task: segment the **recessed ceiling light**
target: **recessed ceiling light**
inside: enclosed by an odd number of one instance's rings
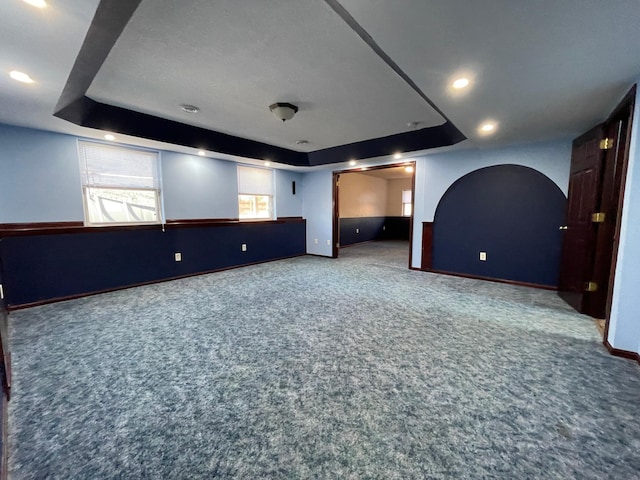
[[[272,164],[268,161],[265,161],[264,164],[265,167],[268,167]]]
[[[464,77],[463,77],[456,79],[452,84],[453,88],[458,89],[462,89],[467,87],[470,83],[469,79]]]
[[[495,122],[489,121],[482,124],[481,124],[478,130],[480,134],[484,135],[488,135],[494,133],[497,128],[497,124]]]
[[[350,166],[354,166],[358,163],[354,160],[350,160],[349,163]]]
[[[105,134],[104,137],[106,140],[111,141],[115,140],[116,137],[114,135],[110,134]]]
[[[421,125],[422,122],[418,121],[407,122],[407,127],[415,130],[416,129],[417,129],[419,125]]]
[[[296,143],[298,145],[305,145],[309,144],[309,142],[308,140],[300,139],[302,140],[297,140]]]
[[[29,4],[35,7],[40,8],[44,8],[48,5],[47,4],[45,0],[23,0],[24,2]]]
[[[414,167],[412,166],[406,166],[405,168],[405,172],[409,173],[413,173],[414,169]]]
[[[402,154],[401,153],[398,153],[394,154],[393,158],[396,159],[400,159],[402,158]]]
[[[30,84],[34,83],[34,81],[28,74],[18,71],[11,71],[9,74],[11,78],[17,81]]]
[[[199,107],[193,105],[187,104],[183,104],[180,106],[183,112],[194,114],[197,113],[200,111]]]
[[[198,153],[199,156],[205,156],[206,154],[207,153],[203,150],[199,150]]]

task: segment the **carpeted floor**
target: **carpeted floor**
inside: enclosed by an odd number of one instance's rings
[[[397,242],[382,242],[342,249],[338,260],[301,257],[18,311],[10,315],[14,381],[9,415],[11,479],[233,479],[450,479],[502,478],[507,479],[640,479],[640,369],[636,363],[607,355],[593,321],[572,311],[552,292],[407,270],[408,246]]]

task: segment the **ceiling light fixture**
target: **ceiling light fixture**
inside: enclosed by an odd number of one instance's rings
[[[288,103],[275,103],[271,105],[270,104],[269,108],[273,115],[280,120],[284,121],[289,120],[298,112],[298,107],[292,104]]]
[[[452,84],[453,88],[458,90],[466,88],[470,83],[469,79],[464,77],[463,77],[456,79]]]
[[[106,140],[111,141],[115,140],[116,137],[114,135],[110,134],[105,134],[104,137]]]
[[[18,71],[11,71],[9,74],[11,78],[17,81],[30,84],[34,83],[34,81],[28,74]]]
[[[199,150],[198,153],[199,156],[205,156],[206,154],[207,153],[203,150]]]
[[[183,104],[181,105],[180,106],[182,111],[187,113],[194,114],[199,112],[200,108],[196,106],[188,104]]]
[[[478,130],[481,135],[488,135],[494,133],[497,128],[497,124],[495,122],[489,121],[485,122],[480,126]]]
[[[305,145],[309,144],[309,142],[308,140],[300,139],[302,140],[297,140],[295,143],[298,145]]]
[[[358,163],[354,160],[350,160],[349,163],[350,166],[354,166]]]
[[[396,159],[400,159],[402,158],[402,154],[401,153],[398,153],[394,154],[393,158]]]
[[[268,161],[265,161],[264,164],[265,167],[268,167],[272,164]]]
[[[407,127],[414,130],[418,128],[418,126],[423,122],[417,121],[407,122]]]
[[[29,4],[35,7],[40,8],[44,8],[48,5],[47,4],[45,0],[23,0],[24,2]]]

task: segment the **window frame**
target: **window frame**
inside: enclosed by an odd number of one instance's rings
[[[266,168],[252,165],[238,164],[236,168],[237,175],[238,191],[237,195],[238,203],[238,220],[242,222],[251,222],[272,221],[276,219],[276,210],[275,201],[276,195],[275,188],[275,170],[271,168]],[[249,193],[241,191],[240,170],[241,168],[268,171],[270,174],[270,193]],[[249,217],[242,217],[240,205],[242,196],[254,198],[254,205],[258,203],[257,197],[267,197],[269,206],[269,217],[264,217],[255,216]]]
[[[402,192],[402,203],[401,212],[403,217],[411,217],[413,213],[413,207],[412,209],[413,199],[413,191],[410,189],[403,189]],[[408,192],[410,199],[409,197],[409,202],[405,202],[405,192]],[[409,210],[409,212],[407,215],[406,210],[407,206]]]
[[[83,207],[84,221],[84,226],[91,227],[128,226],[160,225],[164,223],[164,213],[162,193],[161,152],[157,150],[141,148],[128,145],[114,144],[91,139],[78,139],[77,144]],[[84,178],[85,177],[82,165],[84,160],[82,152],[82,144],[91,144],[106,147],[117,150],[123,150],[138,151],[153,154],[155,157],[153,170],[155,183],[159,186],[156,187],[133,187],[101,185],[97,185],[85,183]],[[92,189],[121,191],[128,192],[154,192],[154,202],[155,206],[156,220],[142,221],[135,220],[133,221],[92,221],[90,212],[89,199],[89,193]]]

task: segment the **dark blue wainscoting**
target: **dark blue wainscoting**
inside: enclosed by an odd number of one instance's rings
[[[0,254],[3,259],[6,300],[9,308],[36,303],[188,275],[305,254],[306,248],[306,227],[303,219],[298,221],[212,224],[200,226],[167,226],[165,233],[159,228],[85,229],[72,233],[7,236],[0,241]],[[182,253],[182,262],[175,262],[174,252]],[[243,253],[240,246],[247,243],[247,251]]]
[[[410,217],[403,217],[389,216],[385,218],[384,229],[381,234],[380,240],[410,240]]]
[[[385,217],[359,217],[355,218],[340,218],[340,247],[376,240],[379,239],[383,231],[383,227],[385,224]]]
[[[461,178],[450,187],[442,198],[436,210],[433,228],[433,269],[443,271],[557,287],[562,240],[562,233],[558,228],[564,224],[566,209],[566,198],[556,184],[539,172],[530,168],[514,165],[500,165],[477,170]],[[487,252],[487,261],[479,261],[480,251]]]
[[[409,240],[410,236],[410,217],[400,217],[389,216],[385,217],[369,217],[347,218],[340,218],[340,246],[347,246],[370,241],[381,240]]]

